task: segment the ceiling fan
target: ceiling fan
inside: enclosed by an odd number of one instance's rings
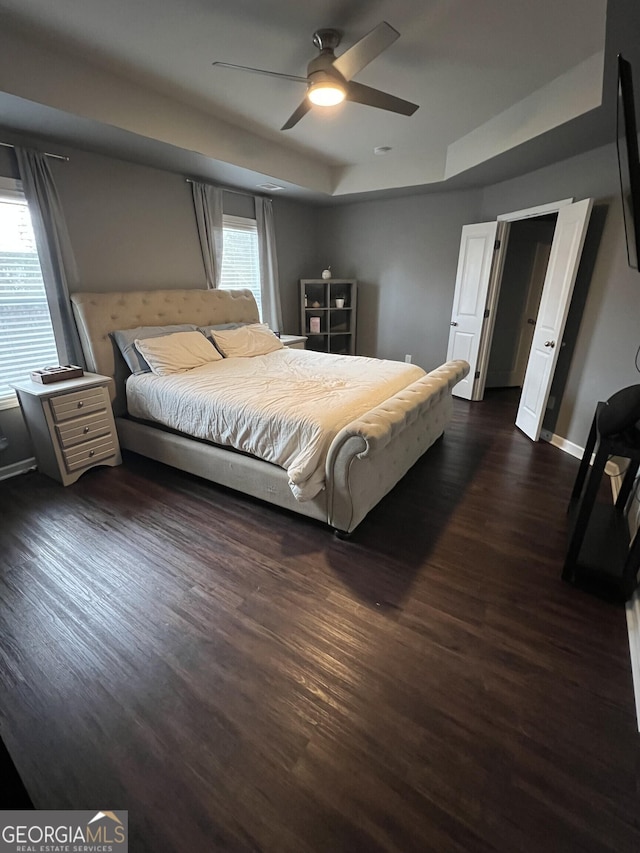
[[[330,106],[346,100],[404,115],[411,116],[418,109],[417,105],[381,91],[353,81],[353,77],[393,43],[401,35],[386,22],[382,22],[338,57],[333,53],[340,43],[341,35],[336,29],[320,29],[314,33],[313,42],[320,52],[307,66],[307,77],[303,77],[223,62],[212,62],[213,66],[236,69],[302,83],[307,86],[307,95],[280,130],[287,130],[295,126],[314,105]]]

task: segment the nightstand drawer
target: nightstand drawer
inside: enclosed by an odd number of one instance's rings
[[[50,398],[50,404],[55,422],[61,422],[85,414],[106,409],[106,401],[104,388],[94,387]]]
[[[110,419],[105,411],[91,414],[73,419],[56,426],[56,431],[59,437],[60,445],[64,448],[69,448],[81,443],[110,433],[112,428]]]
[[[115,455],[117,451],[117,446],[111,433],[110,434],[83,443],[74,447],[62,450],[66,466],[69,472],[75,471],[84,467],[91,466],[98,461]]]

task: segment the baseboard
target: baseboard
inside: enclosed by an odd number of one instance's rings
[[[554,446],[575,457],[581,459],[584,453],[584,448],[562,437],[547,430],[542,430],[540,436],[541,438]]]
[[[636,708],[637,725],[640,732],[640,595],[637,590],[632,597],[626,604],[626,613],[633,684]],[[640,506],[636,500],[628,509],[628,519],[630,534],[633,540],[640,526]],[[623,478],[624,469],[622,469],[616,478],[612,478],[613,501],[617,498]]]
[[[582,459],[584,452],[584,448],[562,437],[547,430],[542,430],[540,437],[547,442],[578,459]],[[614,457],[606,463],[605,472],[612,478],[619,478],[621,485],[622,474],[620,466]],[[593,454],[591,460],[591,464],[593,464],[595,454]]]
[[[22,474],[34,469],[36,466],[36,459],[32,457],[0,468],[0,481],[12,477]]]
[[[640,732],[640,594],[638,590],[626,604],[625,608],[627,624],[632,676],[638,732]],[[623,480],[627,462],[619,458],[614,457],[607,462],[605,472],[610,476],[613,502],[617,499]],[[581,459],[584,453],[584,449],[562,437],[543,430],[540,437],[553,445],[575,457]],[[636,503],[631,508],[628,514],[628,519],[632,538],[640,526],[640,504]]]
[[[625,606],[629,641],[632,677],[636,710],[636,716],[638,729],[640,732],[640,597],[637,590],[629,602]]]

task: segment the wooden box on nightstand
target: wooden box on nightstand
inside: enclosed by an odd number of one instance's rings
[[[74,482],[87,470],[97,465],[115,466],[121,463],[121,454],[108,389],[109,377],[85,372],[84,377],[43,385],[30,380],[13,384],[33,443],[38,469],[66,486]]]

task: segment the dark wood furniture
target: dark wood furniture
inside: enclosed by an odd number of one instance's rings
[[[357,298],[358,285],[355,279],[303,279],[299,281],[300,291],[300,332],[307,337],[306,349],[331,353],[356,355]]]
[[[602,435],[598,426],[598,416],[604,405],[601,401],[596,408],[588,439],[570,500],[569,508],[572,524],[562,578],[570,582],[585,583],[594,591],[599,591],[606,595],[620,596],[625,600],[631,597],[637,585],[637,575],[640,564],[640,536],[636,535],[632,542],[625,509],[640,465],[640,431],[634,428],[617,435]],[[613,456],[628,460],[621,489],[614,504],[598,498],[606,463]],[[592,467],[590,463],[595,450],[595,456]]]

